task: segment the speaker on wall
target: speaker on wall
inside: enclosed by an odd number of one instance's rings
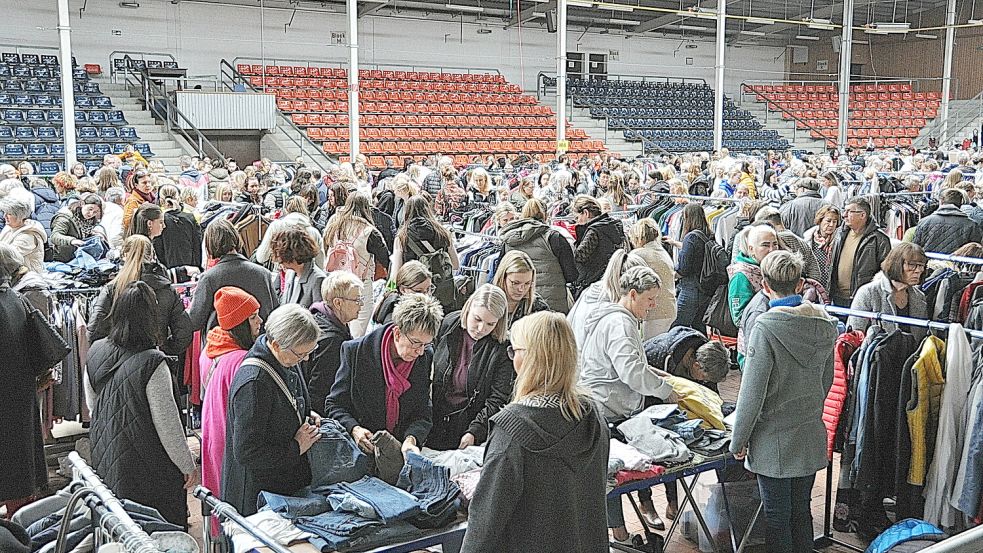
[[[556,10],[548,10],[545,15],[546,15],[546,22],[548,33],[557,33],[556,20]]]

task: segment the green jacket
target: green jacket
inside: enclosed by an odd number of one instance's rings
[[[728,303],[732,319],[735,325],[740,326],[741,317],[744,310],[752,298],[761,288],[761,273],[757,261],[742,253],[738,253],[734,263],[727,267],[730,278],[728,288]]]

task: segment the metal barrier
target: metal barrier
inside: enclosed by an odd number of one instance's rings
[[[501,75],[500,70],[493,68],[486,68],[443,66],[415,65],[384,63],[365,63],[359,62],[359,70],[391,68],[399,70],[436,72],[443,73],[468,73],[483,74],[490,73]],[[243,57],[233,58],[232,64],[236,66],[241,63],[246,63],[264,65],[278,65],[278,62],[288,62],[308,67],[319,67],[323,66],[334,67],[340,67],[347,70],[348,60],[319,60],[288,58],[265,58]]]
[[[115,60],[120,59],[129,60],[128,66],[132,64],[132,61],[137,59],[145,61],[147,56],[166,58],[176,63],[176,59],[171,53],[157,52],[129,51],[121,51],[117,50],[110,53],[109,60],[109,66],[111,82],[115,83],[117,74],[122,72],[115,68]],[[116,57],[122,54],[122,58]]]
[[[921,553],[983,553],[983,526],[978,526],[962,533],[955,535],[925,549],[921,550]]]

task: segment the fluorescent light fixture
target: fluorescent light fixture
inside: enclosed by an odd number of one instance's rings
[[[748,23],[754,24],[769,25],[774,24],[777,22],[773,19],[757,17],[748,17],[745,21]]]
[[[821,37],[810,35],[796,35],[795,38],[799,40],[814,41],[819,41]]]
[[[969,19],[967,24],[976,25],[983,25],[983,19]]]
[[[132,9],[136,9],[140,7],[139,2],[135,1],[119,1],[119,7],[124,8]]]
[[[609,2],[607,4],[601,7],[602,9],[623,12],[634,12],[634,6],[616,4]]]
[[[916,38],[927,39],[938,39],[938,36],[934,34],[922,33],[916,33],[915,36]]]
[[[642,22],[635,20],[624,19],[616,18],[611,18],[608,20],[611,24],[624,25],[638,25]]]
[[[448,3],[443,6],[447,9],[463,12],[476,13],[484,13],[485,9],[484,7],[477,6],[473,6],[457,5]]]
[[[869,41],[865,40],[854,40],[853,39],[852,44],[859,45],[869,45]]]
[[[759,31],[746,30],[742,30],[739,34],[750,36],[756,36],[760,37],[767,36],[767,33]]]
[[[589,7],[594,7],[594,2],[586,0],[568,0],[568,6]]]
[[[820,30],[832,30],[836,27],[834,26],[831,20],[827,19],[817,18],[804,18],[803,20],[807,25],[808,28]]]
[[[712,11],[705,8],[695,7],[688,10],[695,17],[705,19],[716,19],[718,15],[716,11]]]
[[[680,24],[675,27],[681,30],[704,31],[713,30],[706,27],[692,25]]]
[[[865,32],[869,34],[904,34],[910,31],[910,23],[897,23],[891,22],[889,23],[874,23],[867,25]]]

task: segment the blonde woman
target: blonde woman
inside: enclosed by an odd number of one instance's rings
[[[518,322],[512,329],[512,344],[509,348],[517,375],[513,400],[494,417],[485,453],[483,471],[469,510],[468,528],[461,552],[466,553],[497,553],[501,551],[535,551],[541,553],[565,553],[575,551],[607,551],[609,547],[605,518],[605,484],[610,434],[598,408],[577,386],[577,350],[572,331],[562,315],[544,312],[532,315]]]
[[[401,173],[394,177],[391,186],[393,192],[395,196],[395,204],[393,216],[397,227],[401,226],[405,219],[406,203],[410,198],[419,194],[419,187],[406,173]]]
[[[508,401],[511,395],[514,370],[507,352],[506,336],[508,324],[506,316],[507,302],[505,293],[494,285],[484,284],[475,291],[465,303],[462,310],[445,316],[434,342],[434,354],[432,400],[434,425],[427,442],[429,448],[441,450],[454,449],[483,444],[487,439],[489,428],[488,422]]]
[[[626,179],[623,172],[619,171],[613,171],[610,176],[607,193],[602,197],[611,203],[612,208],[611,210],[617,212],[626,210],[628,206],[631,202],[630,198],[626,192]]]
[[[521,318],[533,313],[550,309],[549,305],[536,291],[536,268],[531,259],[525,252],[518,250],[513,250],[507,252],[501,259],[492,283],[504,291],[508,302],[507,311],[509,328]]]
[[[676,296],[674,278],[674,262],[662,245],[662,236],[657,222],[649,218],[638,220],[629,230],[628,239],[634,248],[630,253],[638,256],[660,277],[661,285],[656,296],[656,307],[647,313],[642,325],[642,335],[644,340],[666,332],[670,329],[677,315]]]
[[[469,205],[475,203],[493,206],[497,204],[497,195],[493,189],[491,184],[491,180],[486,170],[480,167],[472,170],[468,182],[467,201]]]
[[[431,272],[420,262],[416,260],[411,260],[402,265],[395,275],[395,289],[386,292],[376,306],[372,318],[373,323],[379,325],[391,322],[393,310],[401,297],[409,293],[417,293],[432,296],[435,291]]]
[[[372,311],[372,279],[377,260],[384,263],[390,258],[390,252],[380,232],[372,224],[371,200],[365,193],[357,192],[349,195],[343,209],[339,209],[331,219],[325,229],[323,240],[329,270],[335,270],[331,265],[335,257],[343,255],[345,250],[350,250],[356,258],[355,266],[350,267],[355,275],[363,281],[359,316],[349,324],[354,338],[365,334]]]
[[[536,177],[532,175],[524,176],[510,197],[510,202],[514,204],[518,210],[523,209],[527,202],[535,197],[536,181]]]
[[[622,274],[629,269],[636,266],[645,266],[646,262],[642,258],[623,249],[619,249],[612,255],[607,264],[603,275],[599,281],[594,283],[585,290],[573,305],[567,317],[575,335],[578,347],[582,347],[586,337],[586,322],[591,313],[605,303],[617,301],[620,294],[620,279]]]
[[[501,234],[506,252],[517,250],[527,254],[537,269],[536,291],[544,300],[551,310],[564,313],[569,311],[572,300],[567,286],[576,282],[578,274],[573,251],[569,241],[562,234],[558,227],[554,227],[546,223],[545,208],[540,200],[530,199],[524,206],[521,218],[503,229]]]

